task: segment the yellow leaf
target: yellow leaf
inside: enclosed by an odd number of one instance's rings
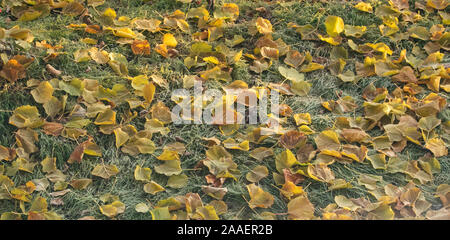
[[[351,183],[346,182],[344,179],[335,179],[328,183],[331,184],[328,187],[329,190],[335,190],[348,188],[352,188],[352,187]]]
[[[150,194],[154,195],[159,192],[164,191],[166,189],[157,183],[153,181],[150,181],[150,182],[144,185],[144,190],[146,193],[150,193]]]
[[[87,5],[90,6],[96,7],[101,5],[104,4],[105,0],[87,0]]]
[[[240,173],[237,168],[237,164],[232,161],[232,156],[224,147],[216,145],[211,146],[206,152],[207,159],[203,160],[203,164],[208,167],[210,172],[217,177],[232,178],[237,180],[236,176]]]
[[[310,135],[315,133],[316,132],[309,127],[310,126],[305,125],[301,125],[298,129],[300,130],[298,131],[306,135]]]
[[[165,35],[164,33],[163,40],[163,44],[167,46],[167,47],[174,48],[176,47],[178,42],[177,41],[174,36],[170,33],[166,33]]]
[[[176,24],[179,28],[181,30],[186,33],[189,32],[189,24],[183,19],[176,19]]]
[[[45,198],[41,197],[36,197],[33,201],[29,210],[29,211],[38,212],[46,212],[48,207],[47,200]]]
[[[0,146],[0,161],[3,160],[10,161],[14,159],[16,154],[15,150],[5,147],[1,145]],[[0,171],[0,175],[3,174],[3,171]]]
[[[359,26],[345,25],[344,28],[344,33],[347,37],[348,36],[359,38],[366,32],[367,28],[366,26]]]
[[[178,152],[170,150],[164,149],[163,153],[159,156],[158,155],[157,159],[165,161],[174,160],[180,160],[180,158]]]
[[[354,211],[355,211],[361,208],[362,207],[358,205],[351,200],[346,197],[342,195],[336,195],[334,199],[337,205],[342,208],[347,210]]]
[[[239,129],[239,125],[237,124],[228,124],[224,125],[221,125],[220,124],[219,129],[224,136],[228,136],[231,135]]]
[[[280,190],[281,194],[282,194],[287,198],[290,200],[292,197],[296,197],[304,194],[305,193],[302,187],[300,186],[295,185],[292,181],[287,180],[285,182]]]
[[[322,132],[315,138],[315,142],[319,150],[339,150],[340,148],[340,142],[338,138],[338,134],[335,131],[331,130],[326,130]]]
[[[181,175],[174,175],[170,176],[168,180],[167,185],[168,186],[172,188],[183,188],[187,185],[188,181],[188,176],[184,174],[179,174]]]
[[[54,158],[46,157],[41,163],[43,172],[47,173],[52,172],[57,170],[56,165],[56,158]]]
[[[362,2],[362,1],[357,4],[353,6],[355,7],[355,8],[361,11],[368,12],[368,13],[372,13],[373,11],[373,9],[371,5],[369,4],[371,3]]]
[[[100,206],[100,210],[102,214],[108,217],[112,218],[116,216],[118,214],[123,213],[125,209],[125,205],[122,202],[118,201],[114,201],[113,203],[106,205],[104,205]]]
[[[288,149],[287,149],[284,151],[276,156],[276,168],[278,172],[283,173],[283,169],[292,167],[293,166],[296,164],[298,164],[298,162],[294,154]]]
[[[307,96],[310,91],[312,84],[306,81],[302,80],[298,81],[291,81],[291,91],[296,94],[300,96]]]
[[[94,124],[99,125],[112,125],[116,124],[116,112],[110,109],[106,109],[105,111],[99,113],[94,123]]]
[[[380,42],[380,43],[375,44],[369,43],[364,44],[370,47],[374,50],[384,54],[391,55],[392,55],[393,52],[392,51],[385,43]]]
[[[439,15],[440,15],[442,19],[442,23],[445,25],[450,25],[450,13],[443,12],[439,11]]]
[[[137,19],[132,21],[136,29],[141,30],[145,30],[154,33],[158,31],[160,31],[160,29],[159,27],[161,23],[161,21],[154,19]]]
[[[391,207],[390,206],[386,204],[383,204],[377,208],[369,213],[368,217],[369,219],[378,220],[393,220],[395,216],[395,214]]]
[[[148,107],[149,106],[153,99],[155,92],[156,88],[153,83],[149,83],[144,86],[142,90],[143,91],[143,95],[145,100],[145,104],[146,103]]]
[[[282,76],[289,80],[294,81],[300,81],[304,80],[305,77],[304,74],[298,72],[296,69],[292,68],[287,68],[279,65],[278,70]]]
[[[105,9],[105,10],[102,15],[108,17],[112,19],[115,19],[117,15],[114,9],[110,8],[109,8]]]
[[[434,155],[435,157],[439,157],[448,155],[448,149],[446,146],[446,145],[442,139],[438,138],[433,138],[426,141],[425,148],[429,149]]]
[[[208,30],[207,35],[208,33],[208,41],[211,42],[215,41],[223,36],[223,28],[221,27],[209,27]]]
[[[92,179],[76,179],[71,181],[70,184],[74,189],[81,190],[86,188],[92,183]]]
[[[239,16],[239,7],[237,4],[233,3],[224,3],[221,7],[221,8],[214,11],[214,17],[217,18],[229,18],[232,20],[236,20]]]
[[[247,173],[246,178],[248,181],[253,182],[253,183],[258,182],[262,179],[268,176],[268,172],[269,174],[267,167],[262,165],[258,165],[249,172]]]
[[[259,207],[264,208],[268,208],[272,206],[274,202],[274,198],[270,193],[266,192],[261,188],[252,183],[253,184],[247,185],[247,189],[249,193],[250,196],[249,207],[253,209],[254,208]]]
[[[169,57],[168,52],[167,46],[164,44],[157,44],[155,48],[156,53],[157,52],[164,57],[167,58]]]
[[[450,4],[448,0],[427,0],[427,6],[431,7],[438,10],[443,10]]]
[[[160,76],[160,75],[153,74],[150,76],[154,83],[155,83],[159,86],[167,89],[169,88],[169,83],[165,79]]]
[[[115,139],[115,143],[117,148],[118,148],[127,142],[129,139],[130,138],[129,135],[120,128],[116,128],[118,129],[114,129]]]
[[[163,102],[159,101],[155,104],[154,104],[150,110],[150,111],[152,114],[152,118],[157,119],[163,123],[168,123],[172,122],[172,113],[171,111]]]
[[[205,206],[197,208],[196,213],[197,214],[201,217],[202,220],[219,220],[219,218],[217,215],[216,211],[214,207],[210,205],[206,205],[208,206]]]
[[[146,154],[150,154],[154,152],[156,148],[154,142],[149,139],[150,137],[151,139],[151,133],[147,134],[149,132],[142,132],[142,131],[138,133],[131,139],[122,147],[122,151],[129,154],[134,156],[140,153]]]
[[[329,37],[323,36],[320,34],[318,34],[319,39],[330,44],[334,46],[339,45],[341,43],[342,39],[340,36],[331,37],[331,36]]]
[[[188,12],[187,13],[186,17],[189,18],[202,18],[208,20],[210,14],[209,13],[207,9],[203,7],[200,7],[196,8],[190,8]]]
[[[35,106],[34,106],[27,105],[16,108],[13,113],[9,120],[9,123],[19,128],[36,128],[42,126],[44,123],[43,119],[41,119],[38,110]]]
[[[105,64],[110,60],[109,55],[106,51],[102,50],[103,51],[99,51],[99,49],[95,47],[89,49],[89,54],[92,59],[98,64]]]
[[[168,207],[157,207],[153,209],[150,212],[152,216],[152,220],[172,220],[172,217],[169,211]]]
[[[261,161],[265,158],[273,155],[273,150],[270,148],[263,147],[259,147],[250,152],[249,156],[256,159],[256,160]]]
[[[28,42],[32,42],[34,38],[32,35],[30,30],[28,29],[21,29],[20,26],[17,25],[13,27],[5,32],[5,34],[7,37],[11,37],[18,40],[22,40]]]
[[[164,126],[164,123],[157,119],[147,119],[146,123],[145,124],[145,129],[150,132],[153,133],[160,133],[163,135],[167,135],[170,131],[170,129],[169,128]]]
[[[109,165],[99,164],[92,170],[91,174],[95,176],[102,177],[100,178],[108,179],[113,176],[117,175],[119,173],[119,169],[114,165]]]
[[[74,54],[75,62],[79,63],[80,62],[85,62],[90,60],[92,58],[89,55],[89,51],[86,49],[78,49],[78,50],[74,52]]]
[[[129,28],[123,27],[125,28],[122,28],[112,29],[113,34],[116,36],[126,38],[136,38],[136,33],[134,32]]]
[[[261,55],[265,58],[277,60],[279,56],[279,50],[275,48],[269,47],[263,47],[260,49]]]
[[[210,196],[216,199],[221,200],[222,200],[224,196],[227,192],[228,191],[227,188],[216,187],[210,186],[202,186],[202,191],[209,195]]]
[[[318,163],[316,164],[312,164],[308,165],[307,172],[308,176],[313,179],[317,181],[326,182],[328,183],[334,180],[335,178],[334,174],[331,170],[326,164]]]
[[[149,211],[149,206],[145,203],[140,203],[135,206],[135,210],[140,213],[148,213]]]
[[[309,220],[314,218],[314,206],[309,200],[306,196],[299,196],[289,201],[288,205],[288,209],[289,219],[298,220]]]
[[[21,21],[31,21],[40,17],[43,13],[42,11],[38,11],[31,9],[22,13],[22,14],[18,20]]]
[[[408,29],[408,32],[411,37],[426,41],[429,40],[431,33],[430,35],[429,29],[426,28],[421,26],[415,26]]]
[[[343,19],[337,16],[328,16],[325,21],[326,32],[327,32],[329,36],[334,37],[338,36],[340,33],[344,31],[344,23]]]
[[[15,135],[17,146],[23,149],[19,149],[19,155],[24,152],[29,154],[32,153],[37,152],[38,150],[37,146],[35,144],[38,140],[38,136],[36,131],[35,131],[30,128],[22,128],[17,131]]]
[[[311,62],[307,65],[303,65],[300,70],[300,72],[309,72],[318,70],[323,69],[324,69],[324,66],[320,64],[313,62]]]
[[[54,90],[51,84],[47,81],[44,81],[40,83],[38,87],[32,90],[31,93],[36,102],[43,104],[46,103],[51,100]]]
[[[62,12],[64,14],[66,14],[72,16],[77,16],[81,14],[86,10],[83,5],[77,2],[71,2],[69,3],[63,7]]]
[[[101,150],[99,146],[93,142],[88,140],[85,144],[84,153],[88,155],[93,156],[101,157],[102,155],[102,154]]]
[[[216,65],[220,63],[218,59],[217,58],[213,56],[211,56],[203,58],[203,61],[214,64],[216,64]]]
[[[295,115],[293,117],[295,121],[297,126],[298,126],[305,124],[307,125],[311,124],[311,117],[309,113],[301,113],[297,114],[293,114]]]
[[[301,65],[304,61],[305,60],[305,56],[304,56],[299,52],[295,50],[292,50],[288,52],[285,59],[284,58],[284,63],[285,63],[290,66],[296,68]]]
[[[258,17],[256,21],[256,27],[259,32],[259,33],[263,34],[267,34],[272,33],[272,25],[269,20],[265,19],[261,17]]]
[[[244,151],[248,151],[249,149],[249,142],[250,141],[246,140],[240,143],[236,142],[233,138],[229,138],[224,141],[223,142],[225,148],[230,149],[235,149]]]
[[[136,166],[134,173],[135,180],[139,181],[148,182],[151,180],[151,176],[152,170],[149,168],[142,168],[141,166],[137,165]]]
[[[137,76],[132,78],[128,78],[130,81],[131,79],[131,85],[133,88],[134,89],[138,91],[143,91],[143,89],[145,86],[145,85],[149,84],[149,81],[147,76],[145,75],[139,75]],[[137,93],[135,94],[139,95],[141,94]]]
[[[180,160],[165,160],[163,164],[159,165],[154,168],[157,173],[163,174],[167,176],[177,175],[181,173],[182,172]]]
[[[386,169],[387,165],[386,166],[386,161],[385,157],[387,157],[383,154],[374,154],[376,155],[371,155],[367,156],[367,158],[371,163],[374,169]]]
[[[67,83],[64,81],[60,81],[59,83],[59,87],[62,91],[63,90],[73,96],[80,96],[82,93],[85,87],[85,82],[77,78],[73,78],[69,83]]]

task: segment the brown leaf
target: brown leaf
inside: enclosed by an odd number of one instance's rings
[[[365,131],[358,129],[348,129],[346,128],[342,130],[341,134],[345,139],[347,141],[350,143],[357,142],[362,142],[369,139],[370,137]]]
[[[13,160],[16,156],[16,151],[13,149],[5,147],[1,145],[0,146],[0,161],[2,160],[9,161]],[[0,174],[2,173],[1,171]]]
[[[288,52],[285,59],[284,58],[284,63],[295,68],[299,67],[304,61],[306,57],[299,52],[295,50],[292,50]]]
[[[296,173],[294,174],[288,169],[283,169],[283,173],[285,181],[286,183],[287,181],[291,182],[296,185],[297,184],[302,182],[303,180],[304,182],[304,177],[300,174]]]
[[[141,40],[135,39],[132,44],[131,46],[132,52],[136,55],[150,55],[150,45],[148,41],[146,40]]]
[[[86,147],[85,141],[84,143],[82,143],[77,146],[69,157],[68,161],[66,161],[70,164],[75,163],[81,163],[82,159],[84,155],[84,151]]]
[[[223,183],[225,182],[226,178],[215,178],[217,177],[211,174],[209,174],[205,176],[207,183],[210,184],[215,187],[222,187]]]
[[[92,183],[92,179],[75,179],[70,182],[70,184],[74,189],[81,190],[86,188]]]
[[[299,132],[295,130],[292,130],[282,135],[282,136],[280,139],[280,141],[281,145],[288,149],[290,149],[294,148],[305,141],[306,141],[306,136],[302,133]]]
[[[209,195],[210,196],[218,200],[222,200],[224,196],[228,191],[227,188],[214,187],[210,186],[202,186],[202,191]]]
[[[316,151],[313,146],[312,144],[308,143],[299,148],[296,153],[296,156],[299,162],[302,163],[310,162],[314,157],[316,153]]]
[[[43,127],[43,130],[45,134],[55,136],[60,136],[64,128],[64,127],[61,123],[53,122],[46,122]]]
[[[63,73],[52,66],[53,65],[47,64],[46,66],[46,70],[51,74],[58,77],[59,76]]]
[[[260,147],[261,148],[257,148],[250,152],[250,157],[254,158],[259,161],[261,161],[265,158],[274,154],[272,148]]]
[[[314,218],[314,207],[307,197],[303,196],[298,196],[290,201],[288,204],[288,209],[289,219],[305,220],[309,220],[313,218]]]
[[[401,72],[397,74],[392,77],[393,80],[396,81],[406,83],[417,83],[418,81],[415,75],[415,74],[414,70],[410,67],[409,66],[405,66],[399,71]]]
[[[249,184],[251,185],[247,185],[247,187],[251,200],[249,201],[249,205],[252,209],[257,207],[266,208],[267,208],[273,205],[274,201],[274,197],[269,193],[264,191],[263,189],[259,187],[254,184]]]

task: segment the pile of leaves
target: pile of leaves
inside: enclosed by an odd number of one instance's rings
[[[415,1],[415,6],[405,0],[371,1],[347,3],[366,17],[375,19],[381,24],[374,26],[362,26],[345,23],[342,16],[322,15],[303,26],[293,22],[273,22],[266,7],[257,8],[252,14],[244,14],[237,3],[223,3],[212,10],[191,1],[177,1],[178,10],[159,13],[159,18],[121,16],[103,0],[72,1],[40,0],[3,0],[4,18],[15,26],[6,28],[0,24],[0,86],[3,92],[26,92],[34,100],[7,111],[8,117],[1,125],[9,125],[13,131],[2,133],[14,137],[14,143],[0,147],[0,202],[14,203],[14,210],[1,212],[1,219],[65,219],[64,201],[66,194],[87,194],[95,183],[114,187],[116,178],[123,174],[132,174],[133,184],[150,196],[127,206],[115,192],[95,193],[96,212],[110,218],[118,218],[128,210],[147,215],[154,219],[219,219],[240,201],[245,201],[246,209],[263,219],[450,219],[450,187],[447,181],[434,188],[434,198],[439,198],[440,205],[433,205],[422,191],[435,180],[434,175],[441,172],[441,165],[449,160],[450,122],[447,102],[450,89],[450,67],[447,54],[450,49],[448,0]],[[268,123],[259,125],[231,124],[214,124],[221,134],[196,136],[196,141],[201,142],[203,158],[188,167],[184,163],[191,155],[188,143],[176,134],[182,129],[172,123],[171,106],[183,102],[193,108],[210,103],[210,99],[187,99],[183,96],[165,97],[162,93],[182,87],[191,90],[197,81],[229,89],[240,89],[261,98],[257,93],[261,89],[280,92],[283,103],[275,107],[281,117],[268,116]],[[369,83],[358,93],[361,101],[354,96],[337,94],[338,99],[322,99],[322,111],[332,113],[335,119],[328,119],[330,127],[320,130],[313,128],[315,115],[289,106],[289,99],[297,97],[308,98],[316,80],[310,77],[314,71],[333,76],[343,84],[355,85],[372,77],[386,78],[395,85],[394,89]],[[59,15],[70,18],[72,23],[58,27],[69,29],[85,47],[67,51],[71,46],[52,39],[38,39],[32,30],[22,26],[32,25],[34,21]],[[129,69],[130,61],[146,57],[160,61],[179,61],[184,67],[180,80],[164,77],[164,68],[156,71]],[[325,58],[308,51],[301,52],[285,42],[280,34],[276,34],[275,23],[278,28],[295,30],[298,44],[313,43],[330,52]],[[42,154],[40,140],[43,136],[75,145],[64,159]],[[119,81],[109,84],[86,72],[77,76],[67,74],[68,65],[86,65],[112,72]],[[316,181],[327,187],[318,195],[333,192],[334,202],[318,208],[308,197]],[[370,168],[380,175],[357,172],[354,179],[339,178],[333,169],[337,165]],[[120,156],[135,159],[133,167],[113,164],[104,153],[110,147]],[[190,178],[200,174],[203,180],[190,193],[176,194],[189,185]],[[244,64],[248,69],[249,79],[236,79],[234,71]],[[367,196],[357,197],[338,193],[351,188],[361,189]],[[408,184],[400,184],[384,179],[382,174],[400,175]],[[229,197],[230,188],[237,184],[247,191],[244,195]],[[244,28],[250,39],[229,31],[236,26]],[[411,146],[420,149],[420,157],[412,159],[407,153]],[[105,43],[129,49],[125,52],[109,51]],[[250,169],[235,160],[242,157],[256,164]],[[421,23],[428,17],[440,22],[427,28]],[[288,6],[294,2],[271,2],[268,7]],[[260,81],[268,72],[278,77],[273,81]],[[367,41],[365,36],[369,31],[379,37],[376,41]],[[33,66],[41,69],[42,76],[28,74]],[[239,119],[239,115],[224,102],[220,105]],[[107,146],[101,141],[109,136],[114,140],[114,146]],[[171,189],[176,190],[167,198],[156,197]],[[67,65],[60,64],[60,59],[68,56],[72,61]],[[141,6],[152,5],[152,1],[135,0]],[[22,176],[27,174],[36,178],[22,183]],[[90,169],[77,167],[86,161],[91,162]],[[94,215],[83,215],[80,219],[96,219]],[[415,44],[401,48],[401,41]],[[248,102],[236,100],[238,104],[249,107]],[[271,209],[275,204],[281,206],[282,211]],[[158,164],[149,164],[148,158],[157,160]],[[71,172],[75,167],[80,173]]]

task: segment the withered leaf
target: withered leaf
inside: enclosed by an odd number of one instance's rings
[[[253,184],[247,185],[247,189],[249,193],[250,197],[250,199],[249,204],[250,208],[257,208],[255,207],[267,208],[272,206],[274,202],[274,198],[270,193],[266,192],[261,188],[252,183]]]
[[[114,165],[110,165],[100,164],[96,166],[95,166],[91,173],[92,175],[100,177],[105,179],[109,179],[109,178],[118,174],[119,173],[119,169]]]

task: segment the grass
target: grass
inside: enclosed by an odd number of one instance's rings
[[[176,195],[183,195],[189,192],[199,193],[205,203],[214,200],[201,191],[201,186],[206,184],[204,176],[208,173],[207,169],[192,170],[199,161],[205,158],[206,146],[198,139],[215,136],[224,141],[218,127],[203,125],[168,125],[171,131],[167,136],[155,135],[152,140],[160,147],[154,155],[140,155],[133,157],[116,150],[114,136],[95,134],[95,142],[102,148],[103,158],[86,157],[81,164],[74,164],[67,168],[66,161],[77,144],[75,141],[59,137],[50,137],[40,132],[38,145],[40,152],[32,156],[35,162],[49,156],[56,157],[58,169],[66,169],[67,180],[91,177],[90,173],[95,165],[101,162],[117,165],[121,173],[108,180],[96,178],[86,190],[73,190],[62,197],[65,205],[49,207],[67,219],[77,219],[84,216],[94,216],[100,219],[107,219],[99,212],[100,196],[106,193],[116,194],[128,208],[117,219],[151,219],[151,215],[136,212],[133,207],[140,202],[148,202],[155,204],[160,200]],[[346,24],[369,26],[367,34],[358,42],[368,42],[383,41],[394,49],[397,56],[402,48],[412,47],[415,43],[405,40],[393,44],[388,38],[379,38],[378,29],[381,20],[355,10],[350,4],[324,3],[317,1],[298,1],[287,4],[269,4],[265,2],[237,0],[241,15],[236,25],[227,27],[225,36],[228,40],[235,34],[242,34],[247,40],[245,47],[252,49],[257,38],[249,34],[244,25],[257,16],[263,16],[274,24],[274,39],[281,38],[294,49],[303,52],[309,51],[313,56],[328,58],[331,47],[325,43],[302,41],[294,29],[285,27],[289,21],[299,25],[310,24],[324,31],[323,22],[326,15],[341,16]],[[78,40],[89,35],[62,27],[79,21],[73,17],[55,14],[29,22],[8,22],[4,13],[0,17],[0,27],[9,28],[15,25],[31,29],[37,41],[47,40],[52,44],[63,44],[65,53],[50,63],[56,68],[63,71],[63,75],[98,80],[102,86],[111,87],[116,83],[127,84],[127,80],[115,75],[107,65],[74,62],[73,54],[77,49],[89,47]],[[309,112],[313,118],[311,128],[318,132],[331,127],[337,115],[324,110],[321,106],[322,101],[339,99],[337,94],[352,96],[360,106],[363,100],[361,96],[362,90],[371,83],[378,87],[385,87],[392,91],[396,87],[389,78],[377,77],[364,78],[356,83],[344,83],[327,71],[316,71],[305,75],[307,80],[312,83],[312,90],[307,97],[296,96],[282,99],[295,112]],[[182,157],[182,167],[189,178],[189,184],[183,189],[166,188],[166,191],[153,196],[145,193],[142,184],[134,180],[133,173],[137,164],[152,168],[160,163],[155,156],[162,152],[162,146],[182,138],[189,154]],[[386,183],[402,186],[408,182],[403,174],[391,174],[375,169],[367,162],[363,163],[345,164],[337,163],[330,165],[336,176],[353,184],[354,188],[329,191],[327,184],[307,179],[301,184],[308,193],[308,197],[315,206],[317,215],[339,195],[356,198],[363,197],[375,200],[366,189],[356,184],[359,174],[372,174],[381,175]],[[184,66],[182,58],[166,59],[153,52],[149,57],[134,56],[129,47],[116,44],[114,36],[106,35],[101,37],[107,52],[118,52],[128,57],[130,76],[160,72],[172,89],[182,87],[182,76],[191,74]],[[221,216],[225,219],[259,219],[264,209],[250,209],[247,203],[249,199],[246,187],[245,174],[258,164],[244,152],[230,150],[242,174],[237,182],[228,180],[224,185],[229,189],[223,200],[228,204],[228,212]],[[195,5],[173,1],[157,0],[145,5],[139,0],[107,1],[96,10],[100,12],[109,7],[114,8],[119,16],[158,18],[179,9],[186,12]],[[17,130],[7,122],[13,109],[25,104],[36,105],[30,93],[21,91],[27,80],[20,80],[16,85],[0,93],[0,134],[0,145],[11,146],[16,141],[11,133]],[[275,62],[269,70],[260,75],[256,75],[248,70],[249,64],[243,61],[235,65],[232,74],[233,80],[241,79],[251,84],[258,82],[278,82],[283,81],[276,68],[281,64]],[[448,157],[441,157],[441,173],[435,174],[432,184],[419,186],[435,209],[442,203],[433,195],[438,185],[449,182],[450,164]],[[45,71],[45,52],[33,49],[29,52],[14,48],[12,54],[26,53],[37,58],[27,71],[28,77],[43,80],[54,78]],[[259,183],[262,188],[275,196],[275,202],[270,211],[281,214],[276,217],[284,220],[287,209],[285,200],[281,196],[270,175]],[[18,186],[30,180],[44,178],[45,174],[37,166],[32,174],[20,172],[12,179]],[[425,153],[424,149],[408,144],[403,157],[415,160]],[[8,211],[21,211],[15,201],[0,200],[0,213]],[[171,107],[170,90],[159,89],[154,97]],[[190,38],[185,34],[177,34],[180,44],[181,54],[186,54]],[[168,178],[153,172],[152,179],[165,187]],[[269,172],[276,171],[274,157],[263,160],[263,164],[269,168]],[[152,46],[161,38],[161,34],[146,34]],[[53,189],[49,188],[41,195],[50,200]],[[434,19],[421,23],[428,27],[439,22]],[[360,107],[355,112],[344,116],[359,116],[363,114]],[[440,114],[443,119],[450,119],[449,109]],[[143,120],[134,122],[138,129],[143,129]],[[254,11],[259,7],[265,7],[268,13]],[[264,146],[271,147],[276,142],[267,142]],[[72,105],[77,100],[72,97],[68,99]],[[351,53],[350,58],[363,59]],[[244,132],[245,127],[241,127],[240,132]],[[282,148],[277,148],[276,153],[280,152]],[[90,134],[96,129],[91,127]],[[290,121],[290,128],[295,124]]]

